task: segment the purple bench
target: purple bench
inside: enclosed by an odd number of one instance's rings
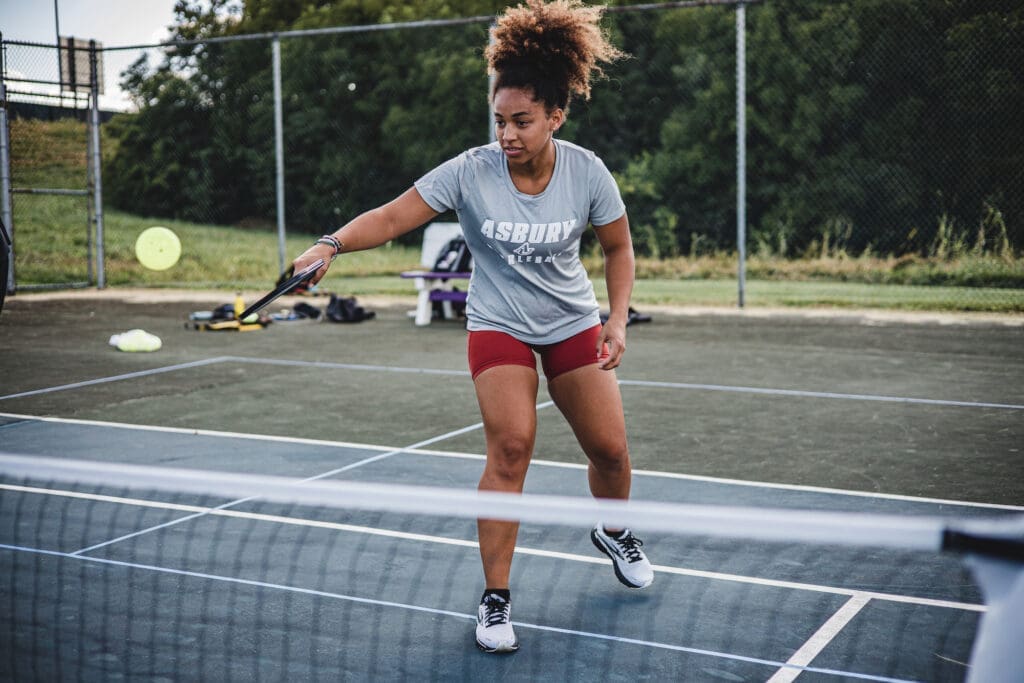
[[[466,303],[467,292],[453,290],[451,280],[462,280],[470,278],[471,272],[406,271],[400,274],[403,279],[415,279],[418,293],[417,307],[415,313],[415,324],[419,326],[429,325],[433,316],[433,302],[442,302],[445,319],[452,319],[456,316],[451,304],[455,302]]]

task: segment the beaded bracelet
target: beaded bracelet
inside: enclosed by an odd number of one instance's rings
[[[333,247],[334,251],[333,256],[337,256],[341,251],[344,245],[339,240],[332,235],[323,235],[322,237],[316,240],[316,244],[322,244]]]

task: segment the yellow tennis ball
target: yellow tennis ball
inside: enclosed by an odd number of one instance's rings
[[[146,268],[158,271],[165,270],[173,266],[179,259],[181,252],[181,246],[180,241],[175,233],[166,227],[156,226],[144,230],[138,237],[135,244],[135,253],[140,263]]]

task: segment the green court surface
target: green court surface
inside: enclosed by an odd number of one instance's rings
[[[636,468],[760,481],[1010,504],[1024,504],[1024,426],[1024,325],[1021,317],[891,316],[844,312],[689,311],[682,315],[655,308],[652,322],[630,326],[626,359],[620,371],[632,452]],[[276,323],[256,332],[199,332],[185,328],[190,311],[211,307],[211,300],[135,303],[78,296],[67,298],[12,297],[3,313],[0,340],[3,350],[0,410],[5,412],[390,444],[411,442],[480,420],[465,362],[465,331],[459,322],[439,321],[417,328],[406,315],[412,304],[390,300],[387,306],[361,301],[377,312],[377,319],[352,325],[317,322]],[[550,407],[542,412],[536,457],[575,463],[582,457],[564,421]],[[107,344],[110,336],[138,327],[161,337],[164,348],[154,353],[122,353]],[[484,452],[480,430],[446,441],[445,449]],[[246,358],[169,371],[165,368],[225,357]],[[326,370],[311,363],[342,364],[352,367]],[[101,381],[129,373],[141,373],[130,380]],[[58,387],[81,382],[98,382],[69,390]],[[327,300],[313,297],[305,301],[323,308]]]

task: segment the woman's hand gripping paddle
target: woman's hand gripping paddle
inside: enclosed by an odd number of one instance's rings
[[[319,259],[278,285],[271,291],[260,299],[248,307],[236,319],[243,320],[262,309],[281,296],[291,291],[304,282],[308,280],[321,268],[325,265],[324,259]]]

